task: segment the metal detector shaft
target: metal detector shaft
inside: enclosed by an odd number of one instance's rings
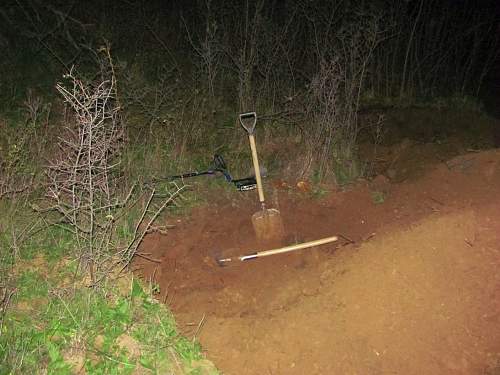
[[[221,155],[215,154],[213,158],[212,166],[209,167],[209,169],[202,171],[197,171],[189,172],[177,175],[170,176],[160,179],[163,180],[169,180],[182,179],[200,176],[207,175],[215,175],[217,172],[222,174],[227,182],[232,182],[232,178],[228,171],[227,172],[227,167],[223,158]]]
[[[245,261],[262,257],[270,256],[272,255],[290,252],[321,245],[337,241],[339,237],[335,236],[325,238],[311,241],[299,244],[290,245],[285,247],[274,249],[256,252],[250,254],[239,256],[235,258],[241,261]],[[217,262],[222,265],[225,263],[233,261],[233,258],[226,258],[224,259],[218,259]]]
[[[195,172],[190,172],[179,175],[177,175],[169,176],[168,179],[182,179],[187,178],[200,176],[205,175],[210,175],[215,173],[214,169],[209,171]]]

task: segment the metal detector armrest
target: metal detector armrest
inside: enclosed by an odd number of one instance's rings
[[[236,187],[238,191],[246,191],[253,190],[257,187],[257,183],[255,177],[247,177],[249,178],[245,178],[232,181]]]

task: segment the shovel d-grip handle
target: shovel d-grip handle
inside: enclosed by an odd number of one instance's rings
[[[261,177],[261,175],[257,152],[256,144],[254,136],[254,132],[256,124],[257,118],[256,112],[248,112],[239,115],[239,120],[243,128],[247,131],[251,148],[253,165],[257,186],[259,198],[261,205],[262,210],[265,210],[265,200]]]
[[[246,112],[248,113],[243,113],[239,115],[239,119],[240,123],[244,129],[248,132],[249,136],[253,134],[255,129],[257,118],[256,112]]]

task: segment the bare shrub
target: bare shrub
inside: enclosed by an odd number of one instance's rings
[[[402,1],[390,1],[384,7],[385,16],[384,24],[392,27],[391,37],[386,39],[377,51],[372,64],[373,75],[369,79],[369,87],[372,93],[372,99],[378,100],[383,99],[382,103],[405,105],[414,104],[415,100],[454,96],[462,98],[469,96],[478,96],[488,74],[494,66],[499,53],[500,38],[498,30],[498,14],[494,11],[488,11],[488,6],[482,7],[467,3],[467,8],[458,7],[452,2]]]
[[[34,178],[34,174],[29,168],[31,157],[29,150],[29,144],[32,140],[27,133],[18,130],[13,134],[4,129],[4,124],[0,121],[0,131],[6,139],[5,142],[0,142],[0,199],[7,198],[12,198],[18,194],[32,191]]]
[[[79,251],[78,256],[82,268],[88,271],[93,285],[104,279],[117,264],[127,265],[131,260],[144,236],[151,228],[154,221],[181,189],[177,188],[165,197],[158,197],[155,190],[144,191],[135,184],[127,188],[121,186],[120,157],[124,142],[123,136],[124,128],[119,105],[114,70],[108,49],[105,49],[106,57],[101,66],[101,75],[97,81],[92,82],[79,78],[73,69],[65,76],[67,84],[57,84],[57,89],[74,113],[74,124],[67,124],[64,133],[59,139],[60,156],[51,161],[47,169],[48,185],[46,194],[49,204],[42,211],[56,213],[57,222],[73,234]],[[144,202],[142,212],[131,232],[121,233],[117,230],[133,208],[137,206],[140,202]]]
[[[6,286],[7,285],[0,285],[0,333],[2,329],[4,317],[7,311],[12,298],[16,291],[14,288]]]
[[[13,144],[10,148],[5,156],[0,159],[0,199],[5,198],[11,198],[16,195],[28,191],[30,191],[33,184],[34,174],[25,174],[21,169],[23,168],[22,164],[22,160],[20,156],[21,149],[17,144]]]
[[[18,120],[14,126],[7,125],[6,121],[0,120],[0,199],[5,198],[13,198],[16,194],[32,192],[36,187],[34,183],[40,156],[45,148],[48,141],[47,132],[46,132],[50,118],[51,112],[51,104],[44,101],[42,97],[36,94],[32,89],[28,89],[24,100],[20,109],[21,114],[24,116],[24,122]]]
[[[153,174],[162,172],[161,170],[173,162],[183,158],[188,146],[194,149],[200,144],[206,142],[207,114],[210,106],[205,94],[200,89],[186,90],[184,85],[178,77],[179,73],[176,68],[164,65],[157,68],[155,74],[156,78],[153,82],[146,78],[144,73],[134,66],[128,69],[119,69],[123,84],[122,104],[125,108],[129,116],[135,123],[129,123],[127,134],[131,142],[147,153],[142,156],[143,161],[153,160],[142,169],[143,174]]]
[[[368,16],[362,13],[357,13],[353,21],[339,30],[328,52],[324,53],[321,58],[317,74],[312,78],[310,86],[310,101],[308,111],[311,124],[305,131],[305,137],[307,145],[307,156],[302,170],[302,174],[310,174],[312,168],[316,167],[320,177],[333,173],[338,183],[357,177],[360,173],[359,165],[356,159],[356,148],[359,129],[358,113],[363,86],[371,56],[381,38],[379,27],[380,19],[373,15]]]
[[[153,135],[155,127],[169,126],[176,121],[172,114],[179,109],[178,97],[178,73],[175,68],[164,65],[157,67],[155,73],[156,79],[153,81],[148,80],[140,68],[136,65],[129,67],[121,67],[120,72],[124,89],[122,96],[123,105],[132,112],[141,118],[145,119],[147,126],[140,126],[149,130],[149,135]]]
[[[255,90],[256,68],[261,64],[262,55],[269,51],[261,50],[265,37],[264,33],[265,29],[266,19],[264,10],[265,0],[251,1],[245,0],[241,7],[233,3],[230,7],[233,13],[221,17],[223,35],[221,37],[221,44],[220,48],[223,52],[225,63],[227,66],[226,72],[232,79],[231,86],[236,79],[237,83],[236,93],[238,100],[239,112],[255,109]],[[238,17],[233,16],[238,13]]]
[[[214,15],[212,4],[212,0],[205,0],[203,12],[205,16],[204,23],[204,29],[201,35],[195,37],[188,27],[185,20],[184,22],[189,42],[198,57],[198,67],[206,81],[207,89],[212,105],[215,97],[215,93],[216,79],[220,69],[220,62],[222,55],[222,51],[220,39],[220,27]]]

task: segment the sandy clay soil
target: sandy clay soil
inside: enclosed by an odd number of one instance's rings
[[[446,160],[428,164],[423,172],[413,178],[402,178],[396,183],[382,176],[363,182],[343,191],[331,191],[318,198],[298,191],[293,184],[278,183],[274,203],[278,203],[287,231],[287,244],[336,235],[340,237],[337,243],[218,268],[213,259],[221,255],[237,255],[261,249],[255,240],[250,217],[258,209],[256,192],[241,193],[237,198],[217,197],[209,205],[195,209],[166,235],[153,234],[146,239],[142,251],[160,262],[140,261],[136,264],[146,279],[154,278],[161,288],[160,298],[171,306],[184,334],[198,337],[208,356],[224,374],[470,374],[500,375],[500,149],[480,152],[471,152]]]

